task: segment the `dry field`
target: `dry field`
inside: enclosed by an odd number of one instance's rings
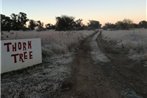
[[[128,30],[106,31],[68,31],[66,32],[50,31],[34,32],[36,31],[24,32],[20,31],[16,32],[12,31],[9,33],[4,31],[2,37],[3,40],[7,39],[38,38],[42,38],[42,47],[43,63],[32,67],[17,71],[8,73],[2,75],[2,97],[5,98],[146,98],[147,96],[147,33],[147,29],[138,29],[134,30]]]

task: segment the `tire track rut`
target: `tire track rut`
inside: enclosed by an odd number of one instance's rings
[[[91,50],[90,43],[93,39],[92,38],[98,33],[96,33],[94,34],[83,41],[81,43],[79,46],[79,50],[78,48],[77,53],[73,62],[72,68],[73,70],[71,80],[70,78],[67,84],[71,84],[69,85],[72,86],[68,91],[62,93],[60,97],[61,98],[121,98],[119,93],[112,87],[108,80],[103,73],[103,72],[100,67],[100,65],[94,63],[91,56]]]

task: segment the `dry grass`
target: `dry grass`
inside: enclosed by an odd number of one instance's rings
[[[129,54],[128,55],[130,59],[142,61],[143,60],[147,61],[146,54],[147,56],[147,29],[136,29],[132,30],[126,30],[110,31],[105,31],[103,32],[103,36],[106,38],[104,39],[109,41],[113,40],[117,42],[115,46],[120,47],[122,47],[128,50]]]
[[[19,31],[3,32],[2,35],[2,40],[17,39],[35,38],[41,38],[42,44],[43,56],[51,56],[55,54],[63,54],[74,50],[79,42],[83,39],[87,37],[88,36],[94,32],[92,31],[57,31],[52,30],[48,31],[43,31],[39,32],[35,31]]]

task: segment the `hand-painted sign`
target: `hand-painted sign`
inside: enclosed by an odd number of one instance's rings
[[[41,45],[41,40],[39,39],[21,39],[19,40],[5,40],[1,41],[1,73],[8,72],[14,70],[20,69],[30,66],[37,64],[42,62]]]

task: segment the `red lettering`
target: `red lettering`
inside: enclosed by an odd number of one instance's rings
[[[17,61],[24,62],[25,62],[26,59],[33,59],[32,51],[28,51],[30,52],[25,52],[14,54],[11,55],[12,58],[13,56],[14,62],[15,63],[19,62]]]
[[[23,42],[23,50],[26,50],[26,44],[27,43]]]
[[[23,54],[20,53],[19,56],[19,61],[20,61],[24,62],[23,58]]]
[[[17,58],[16,57],[20,54],[13,54],[11,55],[14,59],[14,63],[17,63]]]
[[[24,59],[27,59],[27,52],[24,52]]]
[[[10,42],[8,43],[4,43],[4,47],[6,44],[7,48],[7,52],[11,51],[10,50],[10,49],[9,45],[13,44]]]
[[[31,49],[32,48],[32,44],[31,41],[28,41],[28,49]]]
[[[18,49],[21,50],[22,49],[22,45],[21,42],[18,42]]]
[[[14,52],[18,50],[23,50],[32,49],[32,42],[30,41],[26,42],[18,42],[10,43],[12,42],[4,43],[4,47],[5,45],[6,47],[7,52],[11,52],[10,51]]]
[[[32,51],[30,51],[29,54],[29,59],[32,59],[33,58]]]
[[[13,52],[17,50],[16,45],[16,44],[15,42],[12,46],[12,50]]]

